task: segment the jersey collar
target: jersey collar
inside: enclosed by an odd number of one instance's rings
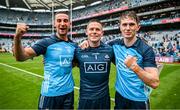
[[[60,39],[55,35],[57,34],[55,34],[51,36],[51,38],[59,42],[72,42],[72,41],[68,36],[68,41],[63,41],[65,40]]]
[[[126,48],[137,47],[138,46],[140,42],[140,38],[138,36],[137,39],[133,45],[128,47],[126,46],[123,39],[121,39],[120,44],[125,46]]]

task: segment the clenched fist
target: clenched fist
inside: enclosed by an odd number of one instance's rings
[[[29,26],[28,26],[24,23],[17,23],[16,32],[16,37],[21,37],[26,33],[29,28]]]
[[[137,65],[137,58],[132,56],[128,55],[125,60],[124,62],[127,67],[130,68],[135,65]]]

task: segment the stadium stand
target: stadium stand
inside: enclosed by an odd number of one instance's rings
[[[179,15],[180,7],[180,0],[119,0],[108,0],[96,5],[92,6],[88,5],[85,10],[83,9],[73,10],[72,15],[72,41],[79,43],[86,39],[85,30],[88,21],[93,18],[99,19],[103,23],[105,32],[102,41],[105,42],[112,40],[121,38],[119,31],[119,15],[125,10],[135,10],[138,14],[141,20],[141,30],[139,36],[147,41],[149,45],[153,46],[155,52],[157,56],[157,61],[174,62],[180,62],[180,44],[179,46],[180,38],[180,29],[178,25],[180,24],[180,13]],[[52,13],[48,12],[32,12],[18,11],[7,9],[0,8],[0,50],[4,52],[11,52],[12,48],[12,39],[15,32],[16,22],[24,22],[28,24],[30,28],[23,42],[24,42],[25,46],[29,46],[37,40],[43,37],[49,37],[52,31]]]

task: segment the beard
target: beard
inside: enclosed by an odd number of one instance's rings
[[[65,29],[64,31],[66,31],[66,32],[60,32],[61,30],[56,33],[61,37],[67,36],[67,32]]]

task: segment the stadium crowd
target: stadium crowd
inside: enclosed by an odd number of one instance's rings
[[[140,32],[139,35],[142,38],[146,41],[149,42],[147,43],[153,47],[156,54],[156,56],[160,56],[173,57],[175,61],[180,61],[180,43],[179,45],[180,39],[180,31],[178,30],[174,30],[176,31],[158,31],[144,32]],[[11,52],[12,50],[13,40],[8,38],[0,38],[0,49],[5,51],[6,52]],[[108,34],[110,35],[105,35],[101,40],[102,42],[106,42],[111,41],[116,39],[120,39],[123,37],[119,37],[119,34]],[[26,47],[33,45],[37,39],[23,39],[22,41],[24,46],[28,46]],[[73,40],[75,42],[80,43],[87,38],[85,37],[73,37],[72,41]]]
[[[110,1],[102,3],[98,5],[94,6],[90,6],[85,9],[87,10],[82,9],[78,10],[74,10],[73,13],[73,19],[80,18],[84,16],[92,15],[98,13],[99,13],[110,10],[119,8],[125,6],[131,7],[135,7],[148,4],[155,3],[163,0],[129,0],[131,1],[124,0],[110,0]]]
[[[148,43],[153,47],[157,57],[160,57],[164,56],[169,57],[173,57],[175,62],[179,62],[180,60],[180,44],[179,46],[180,38],[180,31],[175,31],[167,32],[169,31],[164,32],[160,31],[161,32],[152,32],[144,33],[143,37],[146,41],[150,41]]]
[[[26,11],[16,11],[10,10],[8,11],[4,9],[0,9],[0,22],[3,23],[16,24],[18,22],[25,22],[32,25],[50,25],[52,22],[52,13],[48,12],[44,13],[40,12],[36,12],[36,14],[35,14],[32,12],[28,12],[28,15]],[[73,10],[73,14],[72,19],[75,19],[95,14],[100,13],[104,11],[106,11],[119,8],[124,6],[133,7],[139,6],[143,5],[158,2],[163,0],[133,0],[129,1],[123,0],[109,0],[111,1],[104,2],[100,4],[92,6],[88,6],[87,5],[86,10],[82,9],[77,10]]]
[[[171,31],[163,31],[143,32],[139,33],[141,37],[142,37],[153,47],[156,54],[156,56],[165,56],[169,57],[173,56],[176,61],[179,61],[180,57],[179,52],[180,48],[179,44],[180,40],[179,35],[180,37],[180,33],[177,29],[176,31],[169,32]],[[26,22],[27,24],[36,25],[51,25],[51,13],[34,13],[36,14],[29,12],[25,12],[9,10],[8,11],[4,9],[0,9],[0,22],[2,23],[11,24],[15,24],[18,22]],[[87,5],[86,10],[82,9],[77,10],[73,10],[73,19],[80,18],[84,16],[87,16],[99,13],[105,11],[109,10],[116,9],[123,6],[134,7],[140,6],[162,1],[163,0],[129,0],[131,1],[122,0],[119,3],[119,0],[110,0],[97,5],[92,6],[88,6]],[[163,19],[174,19],[179,17],[180,15],[177,11],[171,11],[173,12],[168,12],[164,14],[156,14],[152,16],[146,16],[147,18],[142,17],[141,24],[145,26],[151,24],[160,24]],[[106,18],[110,20],[111,21],[102,21],[104,25],[104,30],[118,29],[119,24],[118,19],[118,18],[111,16],[110,16]],[[138,8],[137,13],[140,13],[139,17],[143,15],[140,15],[149,11],[153,12],[159,9],[156,9],[160,7],[162,8],[166,8],[173,7],[173,3],[168,3],[167,5],[163,5],[163,7],[161,7],[161,5],[151,7],[151,6],[144,8],[142,7]],[[10,38],[0,38],[0,50],[6,51],[7,52],[11,52],[12,45],[12,39]],[[81,23],[77,25],[74,25],[72,30],[76,33],[81,34],[85,33],[85,29],[82,27],[87,25],[85,24],[81,24]],[[104,35],[102,41],[105,42],[116,39],[119,39],[119,35],[115,34],[111,34],[107,35]],[[23,39],[23,44],[24,42],[25,46],[29,46],[32,44],[34,44],[35,40],[33,39],[34,40]],[[82,41],[87,38],[83,37],[73,37],[73,41],[77,42],[78,43],[82,42]],[[2,33],[13,33],[12,31],[10,32],[5,30],[1,30]],[[47,36],[46,34],[41,34],[44,32],[39,32],[42,36],[46,35]],[[50,35],[49,32],[48,35]]]
[[[12,53],[13,41],[13,39],[9,38],[0,38],[0,48],[1,52],[8,52]],[[35,43],[37,39],[31,39],[33,38],[29,39],[24,39],[23,38],[22,43],[24,47],[29,47]]]

